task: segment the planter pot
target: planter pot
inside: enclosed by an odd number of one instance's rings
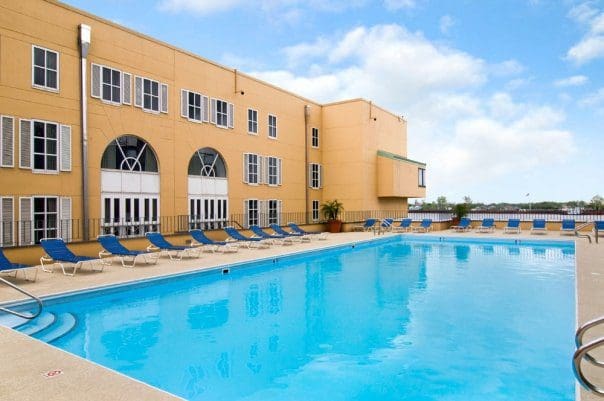
[[[460,218],[456,217],[453,217],[451,221],[451,226],[458,226],[460,223]]]
[[[331,233],[337,233],[341,232],[342,225],[342,221],[338,220],[331,220],[327,222],[328,227],[328,231]]]

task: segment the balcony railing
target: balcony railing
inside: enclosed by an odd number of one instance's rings
[[[240,229],[249,227],[249,223],[267,227],[272,223],[283,225],[292,222],[299,224],[312,223],[323,223],[324,219],[314,220],[312,213],[300,212],[285,212],[283,213],[232,214],[228,220],[189,215],[163,216],[150,220],[120,219],[116,220],[98,219],[91,219],[88,225],[89,229],[88,238],[93,239],[102,234],[113,234],[123,238],[143,237],[148,231],[157,231],[167,235],[187,232],[192,229],[215,230],[228,226],[233,226]],[[47,221],[0,221],[0,247],[24,246],[39,243],[40,239],[46,237],[60,237],[69,242],[83,241],[82,223],[80,219],[59,220],[55,219],[47,219]],[[604,220],[604,212],[589,212],[578,214],[570,214],[565,211],[514,211],[487,210],[470,212],[467,217],[473,220],[481,220],[485,218],[493,218],[497,221],[506,221],[510,218],[518,218],[522,221],[531,221],[535,219],[544,219],[549,222],[559,222],[564,219],[572,218],[579,223]],[[374,210],[354,211],[345,210],[339,218],[346,223],[357,223],[369,218],[390,218],[399,219],[408,217],[416,221],[429,218],[436,222],[450,221],[453,216],[451,210],[433,211]]]

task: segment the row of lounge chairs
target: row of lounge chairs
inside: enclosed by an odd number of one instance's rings
[[[530,231],[531,234],[546,234],[548,232],[545,219],[533,219]],[[484,232],[482,233],[494,232],[496,228],[494,218],[484,218],[479,226],[475,227],[477,232]],[[508,233],[517,234],[521,232],[521,223],[520,219],[510,218],[503,230],[504,233]],[[576,227],[576,221],[573,219],[563,219],[561,222],[560,234],[574,234]],[[451,228],[459,232],[465,232],[470,231],[473,227],[469,218],[462,218],[457,226],[452,226]],[[594,223],[599,230],[604,230],[604,221],[596,221]]]
[[[385,218],[378,223],[378,219],[370,218],[365,220],[365,221],[362,225],[354,226],[352,230],[355,231],[368,231],[375,230],[397,232],[408,232],[425,233],[431,231],[432,227],[432,219],[424,219],[416,226],[412,226],[412,218],[405,218],[395,222],[393,218]]]
[[[145,250],[132,250],[127,248],[112,234],[98,236],[98,241],[102,248],[98,258],[74,254],[61,238],[46,238],[41,240],[41,246],[46,254],[41,257],[40,261],[43,271],[52,272],[55,265],[60,267],[64,275],[74,276],[81,267],[87,266],[96,271],[102,271],[104,267],[111,264],[114,258],[118,258],[124,267],[134,267],[141,258],[145,264],[155,264],[161,255],[166,255],[172,260],[179,260],[185,257],[199,257],[202,252],[219,252],[228,253],[237,252],[240,246],[248,248],[267,248],[273,245],[290,245],[296,243],[309,242],[313,239],[322,240],[327,239],[327,233],[306,231],[294,223],[289,223],[290,232],[273,223],[271,227],[274,233],[268,233],[258,226],[250,226],[253,236],[246,236],[232,227],[225,227],[224,231],[228,237],[226,241],[215,241],[206,236],[202,230],[192,230],[188,233],[191,237],[190,245],[175,245],[169,242],[162,234],[155,232],[149,232],[145,234],[150,244]],[[14,273],[23,272],[24,278],[34,282],[37,277],[37,266],[14,263],[8,260],[0,247],[0,273]],[[30,280],[27,275],[28,270],[35,270],[35,276]],[[66,269],[66,265],[71,265],[71,269]]]

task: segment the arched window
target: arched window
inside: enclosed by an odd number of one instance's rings
[[[227,176],[226,167],[223,159],[218,152],[210,148],[204,148],[195,152],[190,161],[188,169],[188,175],[197,176],[219,178],[226,178]]]
[[[130,135],[126,135],[118,138],[109,144],[104,153],[101,162],[101,169],[123,170],[135,172],[158,172],[158,165],[157,160],[153,151],[144,140]]]
[[[102,228],[104,233],[111,233],[121,236],[140,236],[149,231],[156,231],[159,227],[159,212],[160,179],[157,159],[149,144],[144,140],[132,135],[124,135],[112,141],[104,151],[101,162],[101,211],[103,218]]]
[[[210,229],[219,228],[227,224],[228,220],[228,187],[226,163],[222,157],[216,150],[207,147],[198,150],[194,153],[190,160],[188,168],[188,183],[190,226],[192,228],[197,228]]]

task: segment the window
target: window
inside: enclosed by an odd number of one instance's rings
[[[126,135],[116,139],[109,144],[105,150],[102,157],[101,164],[102,169],[122,170],[144,172],[158,172],[158,165],[157,160],[152,150],[145,141],[134,136]]]
[[[320,188],[322,184],[321,179],[321,164],[311,163],[309,166],[309,186],[314,189],[316,189]]]
[[[227,178],[226,169],[226,165],[224,160],[218,152],[210,148],[203,148],[195,152],[195,153],[190,160],[188,171],[188,175],[219,178]]]
[[[58,198],[54,197],[33,197],[33,224],[34,242],[39,243],[42,238],[54,238],[58,237],[57,229],[58,217]]]
[[[101,95],[103,100],[109,102],[114,103],[121,104],[121,72],[117,70],[106,67],[102,67],[102,86]]]
[[[318,128],[312,128],[311,142],[311,146],[314,148],[318,148],[319,146],[319,132]]]
[[[159,112],[159,82],[144,78],[143,81],[143,109],[153,111]]]
[[[258,132],[258,113],[257,111],[252,109],[248,109],[248,133],[257,134]]]
[[[275,157],[267,157],[267,171],[268,177],[267,181],[268,185],[276,186],[277,185],[281,185],[281,169],[282,159]]]
[[[35,171],[48,172],[54,172],[58,171],[58,128],[57,124],[38,121],[33,121],[33,168]]]
[[[260,184],[260,167],[261,157],[255,154],[247,153],[244,156],[244,182],[250,184]]]
[[[418,186],[421,187],[425,187],[425,169],[423,168],[418,168]]]
[[[272,199],[267,201],[268,211],[267,216],[268,214],[268,224],[275,224],[280,225],[281,205],[281,201]]]
[[[277,117],[273,115],[268,115],[268,137],[271,138],[277,138]]]
[[[56,91],[59,89],[59,56],[57,52],[39,47],[33,45],[32,81],[34,87]]]
[[[209,100],[208,97],[196,92],[186,90],[182,89],[181,92],[181,116],[195,122],[208,122],[208,113],[207,109]]]
[[[249,199],[244,202],[244,207],[246,219],[247,227],[254,225],[259,225],[259,201],[256,199]]]
[[[103,195],[101,204],[103,220],[102,225],[103,233],[108,234],[112,234],[122,237],[135,237],[142,236],[146,232],[158,230],[159,208],[159,200],[157,195],[151,194],[144,195],[142,194],[125,193],[120,195],[116,194],[107,195]]]
[[[313,200],[312,203],[312,220],[314,221],[318,221],[319,219],[319,200]]]
[[[222,128],[234,128],[234,105],[225,101],[218,99],[212,98],[210,101],[210,122],[215,125]]]

